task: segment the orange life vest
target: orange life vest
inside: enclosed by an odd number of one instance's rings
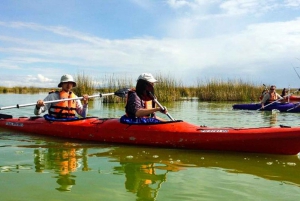
[[[150,109],[155,107],[155,105],[153,105],[153,101],[151,100],[147,101],[144,101],[145,109]]]
[[[59,102],[55,105],[50,107],[49,112],[49,114],[54,116],[57,118],[71,118],[75,117],[76,105],[76,100],[70,100],[68,101],[63,101]],[[72,98],[76,98],[75,94],[73,92],[69,92],[61,91],[59,93],[60,99]],[[51,108],[55,110],[53,112],[51,109]]]
[[[269,94],[270,97],[268,101],[271,102],[276,101],[278,97],[277,96],[276,92],[272,93]]]
[[[143,102],[145,110],[146,109],[156,108],[155,107],[155,102],[151,100],[149,100],[145,101],[141,100]],[[130,90],[127,95],[126,98],[126,104],[125,108],[126,108],[128,100],[128,97],[130,93],[136,93],[135,90]],[[151,114],[147,116],[144,117],[153,117],[154,115],[154,113]],[[127,114],[126,112],[126,116],[130,116]]]

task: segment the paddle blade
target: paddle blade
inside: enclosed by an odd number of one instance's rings
[[[12,115],[2,114],[0,114],[0,119],[9,119],[13,118]]]
[[[131,89],[127,88],[123,88],[121,89],[120,89],[113,94],[117,96],[119,97],[124,98],[125,98],[128,93],[128,91]]]

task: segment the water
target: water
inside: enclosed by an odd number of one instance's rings
[[[300,200],[300,187],[299,160],[298,156],[288,156],[242,153],[198,151],[171,149],[165,149],[107,144],[98,144],[11,132],[0,128],[0,186],[1,200],[121,200],[233,200]],[[299,114],[287,113],[247,111],[231,110],[232,103],[214,103],[191,101],[184,101],[166,105],[171,115],[176,119],[182,119],[191,123],[216,127],[259,127],[285,125],[298,126]],[[103,104],[99,101],[95,101],[90,107],[89,113],[91,116],[116,117],[123,115],[124,104]],[[0,94],[0,106],[9,106],[17,104],[34,103],[38,99],[43,98],[45,94],[30,95]],[[33,116],[33,106],[16,109],[1,110],[0,113],[11,114],[15,116]],[[159,115],[166,118],[167,116]]]

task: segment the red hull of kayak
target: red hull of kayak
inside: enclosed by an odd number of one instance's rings
[[[291,101],[298,101],[299,103],[300,99],[300,96],[295,96],[291,95],[291,96],[285,98],[287,101],[289,99]]]
[[[43,118],[13,118],[9,119],[0,119],[0,127],[22,132],[43,135],[99,142],[154,146],[158,147],[191,149],[206,150],[249,152],[277,154],[283,154],[294,155],[300,152],[300,127],[290,128],[273,127],[253,128],[213,128],[197,126],[186,122],[180,121],[157,124],[128,125],[120,123],[118,119],[110,119],[88,118],[80,120],[64,122],[56,121],[48,121]]]

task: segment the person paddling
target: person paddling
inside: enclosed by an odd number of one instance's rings
[[[267,104],[271,103],[278,100],[283,99],[275,90],[276,90],[276,86],[274,85],[273,84],[270,88],[269,92],[265,94],[261,102],[262,108],[264,108],[264,105]]]
[[[285,97],[288,93],[288,90],[285,88],[283,88],[281,95],[281,97]]]
[[[261,92],[261,94],[259,98],[259,99],[261,102],[263,98],[265,94],[266,94],[270,91],[266,88]]]
[[[80,100],[74,100],[64,101],[53,103],[49,103],[45,104],[44,102],[49,101],[62,99],[67,98],[77,98],[77,96],[71,91],[73,87],[76,87],[76,83],[71,75],[66,74],[62,76],[59,85],[58,83],[58,87],[62,87],[60,91],[52,92],[50,92],[48,96],[43,100],[38,100],[35,108],[34,109],[34,113],[35,115],[39,115],[47,110],[48,110],[49,116],[52,117],[61,119],[62,118],[75,118],[75,111],[82,117],[86,117],[88,110],[88,96],[87,94],[83,95],[83,106]]]
[[[152,74],[148,73],[144,73],[139,76],[137,81],[136,88],[128,92],[127,102],[125,108],[126,115],[124,115],[121,119],[121,121],[135,121],[148,123],[151,122],[155,123],[156,122],[167,121],[157,116],[156,116],[155,112],[159,111],[165,114],[168,112],[166,108],[163,111],[160,107],[156,107],[154,102],[151,100],[153,100],[154,90],[154,84],[158,82],[153,76]]]

